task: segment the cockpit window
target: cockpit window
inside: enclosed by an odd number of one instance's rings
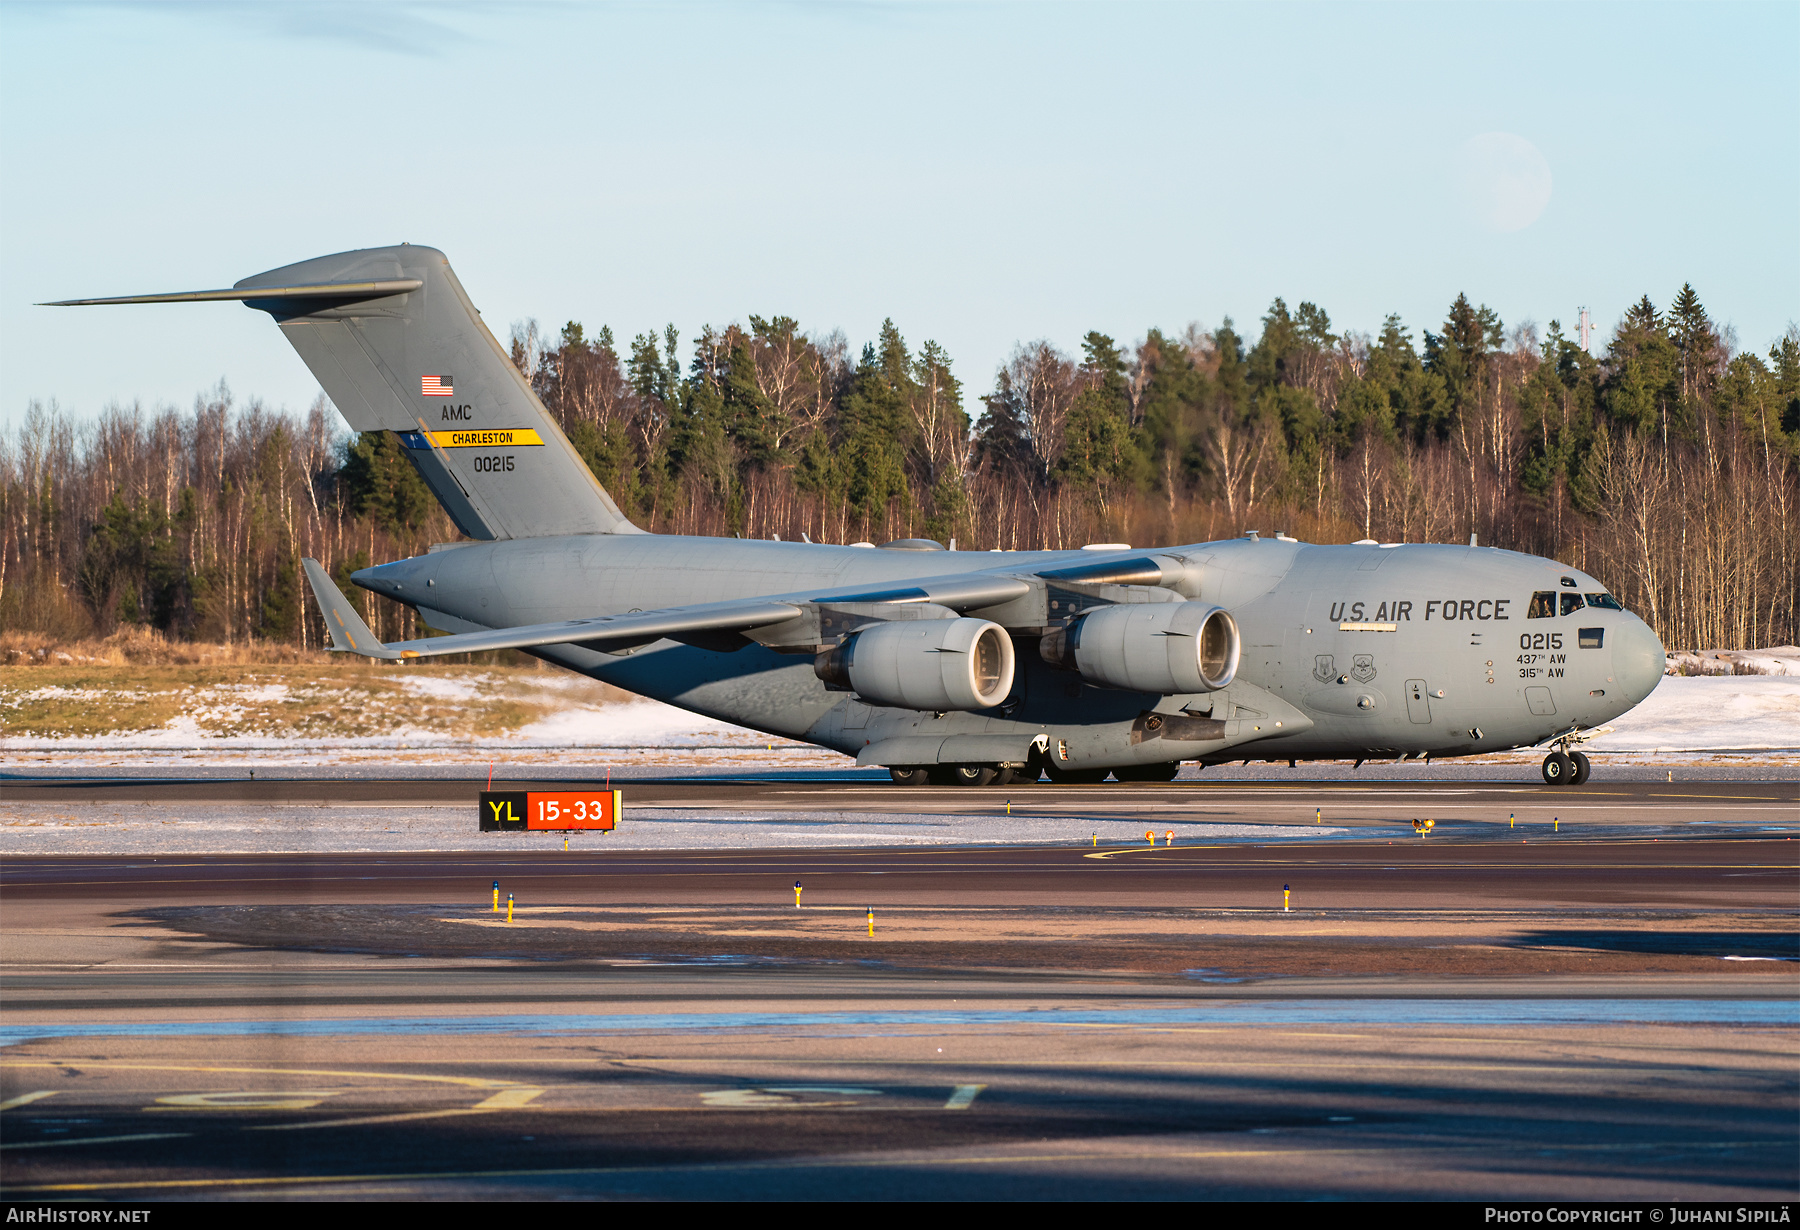
[[[1566,616],[1584,607],[1584,601],[1580,593],[1566,593],[1561,595],[1561,614]]]
[[[1557,594],[1553,591],[1538,591],[1533,594],[1527,610],[1527,618],[1534,619],[1551,617],[1555,615]]]
[[[1586,595],[1587,605],[1591,607],[1614,610],[1623,610],[1622,605],[1610,593],[1590,593]]]

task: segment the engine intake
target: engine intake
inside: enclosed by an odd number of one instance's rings
[[[999,704],[1011,690],[1015,663],[1012,642],[1001,625],[974,618],[887,621],[857,630],[834,648],[815,657],[815,673],[830,688],[853,691],[870,704],[926,711],[979,710]]]
[[[1209,692],[1230,686],[1238,666],[1241,646],[1238,626],[1228,611],[1198,602],[1150,604],[1117,604],[1090,610],[1041,640],[1040,653],[1046,662],[1061,669],[1077,671],[1085,680],[1098,686],[1163,695]]]

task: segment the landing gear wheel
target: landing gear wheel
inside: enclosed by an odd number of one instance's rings
[[[1009,767],[999,767],[989,784],[996,786],[1003,786],[1010,785],[1023,780],[1022,771]]]
[[[1549,785],[1564,785],[1569,783],[1576,769],[1570,758],[1561,752],[1553,752],[1545,758],[1542,767],[1543,780]]]
[[[1113,770],[1114,776],[1120,782],[1170,782],[1179,774],[1180,762],[1166,762],[1168,763],[1148,764]]]
[[[1589,779],[1591,772],[1591,764],[1589,758],[1579,750],[1568,754],[1573,766],[1573,774],[1569,784],[1579,786],[1585,784]]]
[[[987,785],[993,781],[996,775],[996,769],[987,766],[977,765],[958,765],[951,767],[951,780],[954,785],[969,787],[978,787]]]
[[[902,767],[891,767],[890,775],[895,784],[905,786],[918,786],[926,784],[928,779],[926,770],[922,768]]]

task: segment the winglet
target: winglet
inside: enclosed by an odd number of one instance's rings
[[[351,652],[374,658],[393,660],[419,655],[391,650],[376,637],[318,562],[309,558],[302,558],[303,567],[320,608],[334,652]]]

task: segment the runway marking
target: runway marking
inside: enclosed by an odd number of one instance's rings
[[[56,1090],[45,1090],[26,1093],[7,1100],[0,1103],[0,1112],[17,1108],[55,1095]]]
[[[789,1158],[763,1162],[646,1166],[442,1171],[98,1182],[25,1185],[6,1189],[6,1194],[99,1191],[311,1186],[388,1182],[487,1179],[569,1178],[673,1174],[765,1172],[816,1169],[956,1167],[1045,1163],[1228,1159],[1284,1157],[1306,1159],[1322,1156],[1392,1155],[1391,1145],[1362,1147],[1177,1150],[1145,1150],[1127,1153],[1100,1151],[1029,1154],[993,1154],[964,1158],[904,1158],[835,1157]],[[1624,1153],[1681,1150],[1729,1150],[1762,1147],[1792,1148],[1789,1140],[1673,1141],[1556,1145],[1557,1153]],[[1509,1146],[1493,1142],[1448,1145],[1429,1141],[1413,1147],[1415,1155],[1508,1152],[1536,1155],[1544,1149],[1541,1142],[1518,1142]]]
[[[987,1086],[983,1084],[966,1084],[957,1086],[951,1096],[944,1105],[944,1109],[949,1110],[966,1109],[971,1105],[982,1090]]]
[[[543,1087],[518,1086],[499,1091],[476,1105],[473,1109],[479,1111],[514,1109],[524,1106],[545,1092]]]
[[[187,1132],[169,1133],[145,1133],[100,1137],[0,1144],[0,1150],[14,1150],[59,1147],[165,1139],[185,1138],[194,1134]]]
[[[745,1109],[799,1109],[857,1107],[860,1102],[840,1100],[797,1102],[781,1095],[816,1094],[836,1095],[840,1098],[878,1097],[883,1095],[883,1090],[860,1087],[811,1085],[760,1086],[698,1093],[702,1103],[710,1108]]]
[[[447,1117],[458,1117],[489,1113],[491,1111],[478,1108],[463,1107],[428,1111],[407,1112],[332,1120],[277,1124],[256,1125],[243,1130],[258,1131],[279,1131],[350,1127],[414,1121]]]
[[[329,1097],[335,1096],[344,1091],[310,1091],[298,1090],[283,1092],[229,1091],[165,1096],[156,1099],[157,1104],[141,1108],[147,1112],[156,1112],[204,1110],[298,1110],[309,1109]]]

